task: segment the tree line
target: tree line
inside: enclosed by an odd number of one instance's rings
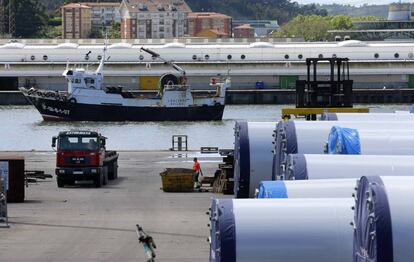
[[[372,16],[356,17],[343,15],[331,16],[321,16],[315,15],[305,16],[299,15],[283,26],[279,31],[274,33],[274,37],[298,37],[303,38],[307,41],[322,41],[329,40],[329,30],[348,30],[353,28],[353,21],[376,21],[381,20],[384,18]]]

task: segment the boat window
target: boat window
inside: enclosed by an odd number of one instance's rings
[[[244,60],[246,57],[243,53],[241,56],[241,60],[242,58]]]
[[[207,54],[205,56],[206,61],[207,60],[211,57]]]
[[[84,79],[86,84],[89,85],[90,84],[94,84],[95,82],[93,78],[86,78]]]
[[[377,53],[375,53],[374,56],[375,58],[379,58],[379,54]]]
[[[301,55],[300,53],[298,56],[299,59],[302,59],[303,57],[302,53]]]
[[[192,57],[193,60],[196,60],[197,58],[196,54],[195,56],[194,54]]]
[[[318,58],[319,57],[321,60],[323,58],[323,54],[319,54]]]
[[[228,55],[227,58],[229,60],[233,59],[232,58],[232,55]]]
[[[289,55],[287,53],[284,57],[285,59],[289,59]]]
[[[76,77],[75,82],[76,84],[80,84],[81,83],[81,79],[77,78]]]
[[[399,58],[399,53],[395,53],[394,56],[395,58]]]

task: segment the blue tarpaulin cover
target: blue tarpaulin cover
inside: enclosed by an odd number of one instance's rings
[[[288,198],[286,187],[284,182],[282,181],[262,181],[259,185],[259,192],[257,198]]]
[[[361,150],[359,134],[356,129],[339,127],[340,126],[333,126],[329,134],[328,141],[328,154],[351,154],[353,155],[357,154],[361,154]]]
[[[410,113],[414,113],[414,104],[413,104],[410,109]]]

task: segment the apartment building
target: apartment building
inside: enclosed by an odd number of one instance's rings
[[[72,3],[62,6],[62,22],[63,38],[71,39],[74,38],[87,38],[91,31],[91,7],[81,3]]]
[[[120,6],[121,26],[121,38],[136,38],[140,39],[153,38],[173,38],[186,36],[187,28],[186,19],[191,10],[184,0],[123,0]]]
[[[106,2],[94,3],[86,2],[82,4],[84,4],[90,7],[91,7],[91,21],[92,27],[96,28],[100,28],[105,27],[110,25],[112,21],[119,22],[120,22],[120,15],[119,11],[120,3],[118,2]]]
[[[223,14],[212,12],[193,12],[189,14],[187,19],[188,27],[188,35],[194,37],[204,37],[206,34],[206,32],[211,32],[215,33],[219,37],[231,37],[232,33],[231,31],[232,19],[231,17]]]

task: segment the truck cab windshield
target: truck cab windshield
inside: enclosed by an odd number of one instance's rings
[[[85,136],[64,136],[59,138],[59,150],[80,150],[95,151],[99,150],[99,142],[97,137]]]

